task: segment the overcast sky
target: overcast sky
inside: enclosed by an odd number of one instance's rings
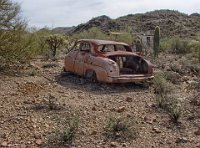
[[[60,27],[75,26],[81,23],[84,23],[94,17],[102,15],[106,15],[112,18],[117,18],[117,17],[129,14],[141,13],[154,10],[162,9],[166,9],[177,10],[184,13],[189,14],[196,12],[200,13],[200,0],[12,0],[20,3],[22,8],[22,14],[28,21],[30,26],[41,27],[47,26],[50,27]]]

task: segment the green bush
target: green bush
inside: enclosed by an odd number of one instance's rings
[[[46,37],[46,40],[45,40],[48,45],[50,50],[51,50],[53,58],[54,57],[55,57],[57,52],[57,48],[58,49],[64,45],[64,41],[65,39],[63,38],[65,37],[59,34],[52,34],[54,35],[50,35]]]
[[[156,103],[158,107],[168,112],[169,115],[171,119],[174,123],[178,123],[179,120],[182,114],[182,110],[179,102],[176,98],[166,95],[162,96],[161,95],[157,95],[156,98]]]
[[[111,40],[115,40],[120,42],[124,42],[130,44],[132,44],[135,38],[132,34],[131,32],[132,32],[130,28],[131,27],[125,27],[123,30],[117,31],[118,35],[113,35],[112,33],[108,34],[107,34],[98,28],[96,27],[92,27],[92,28],[86,31],[85,31],[78,33],[74,34],[72,37],[72,38],[77,39],[94,39]]]
[[[158,73],[160,74],[155,74],[153,81],[154,89],[155,93],[160,95],[164,95],[171,92],[172,88],[170,83],[166,80],[164,74],[162,74]]]
[[[137,138],[138,134],[138,129],[137,131],[136,125],[134,119],[130,118],[114,117],[110,117],[108,121],[106,126],[104,130],[105,130],[105,134],[107,138],[109,138],[117,140],[123,140],[121,139],[125,140],[132,139],[133,137],[133,139]]]
[[[181,105],[180,107],[178,106],[176,105],[178,104],[174,104],[170,106],[169,113],[170,117],[172,121],[173,122],[177,124],[179,121],[181,117],[182,113]]]
[[[200,41],[192,40],[189,45],[192,51],[194,57],[197,58],[199,63],[200,63]]]
[[[191,49],[189,45],[189,40],[187,39],[182,39],[179,37],[174,37],[172,38],[166,38],[161,40],[161,44],[160,47],[161,51],[165,51],[170,53],[181,54],[190,53],[191,51]]]
[[[1,65],[7,65],[15,63],[24,62],[28,61],[29,60],[34,57],[37,53],[38,48],[35,48],[36,42],[34,42],[34,36],[30,33],[26,31],[26,22],[20,18],[20,6],[16,3],[14,3],[10,0],[0,0],[0,10],[1,16],[3,16],[0,20],[0,61]]]
[[[102,31],[98,28],[96,27],[94,27],[90,29],[89,30],[78,33],[73,35],[73,38],[82,39],[108,39],[108,35],[107,35]]]
[[[79,116],[75,115],[76,116],[70,117],[70,119],[66,121],[66,119],[64,119],[64,123],[62,123],[62,127],[61,129],[57,129],[51,136],[50,134],[49,140],[48,138],[49,143],[54,144],[56,144],[56,146],[60,146],[68,144],[70,145],[74,141],[76,134],[78,130],[79,124]],[[65,125],[66,123],[67,125],[67,126]]]

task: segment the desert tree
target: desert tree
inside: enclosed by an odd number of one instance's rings
[[[31,41],[32,39],[30,35],[26,30],[27,25],[25,21],[20,16],[20,5],[10,0],[0,0],[0,57],[1,65],[7,65],[11,63],[21,62],[25,61],[31,57],[33,53],[32,54],[33,45]]]
[[[49,35],[46,39],[46,43],[47,43],[49,47],[52,52],[52,56],[55,57],[56,55],[57,49],[61,47],[64,43],[64,37],[63,36],[58,34],[53,34],[55,35]]]

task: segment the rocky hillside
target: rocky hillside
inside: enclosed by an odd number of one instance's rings
[[[156,26],[160,26],[162,32],[162,36],[171,36],[178,35],[186,37],[184,36],[193,36],[196,32],[200,30],[200,14],[196,13],[189,15],[177,11],[169,10],[157,10],[151,12],[136,14],[131,14],[117,18],[118,19],[112,19],[105,15],[94,18],[87,22],[83,24],[81,24],[73,28],[68,29],[62,28],[60,28],[59,32],[72,33],[83,32],[81,31],[87,30],[93,27],[98,27],[105,32],[110,31],[123,29],[127,25],[131,27],[134,33],[138,33],[145,32],[149,30],[153,30]]]

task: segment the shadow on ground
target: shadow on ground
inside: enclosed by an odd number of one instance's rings
[[[55,79],[57,83],[64,87],[76,89],[85,91],[89,91],[92,93],[99,94],[100,96],[103,92],[103,94],[112,93],[132,92],[139,92],[144,91],[144,92],[149,90],[150,89],[146,86],[145,86],[142,84],[129,83],[125,84],[112,84],[98,83],[90,82],[83,78],[79,76],[75,75],[71,73],[65,72],[67,73],[62,73],[55,76]]]

